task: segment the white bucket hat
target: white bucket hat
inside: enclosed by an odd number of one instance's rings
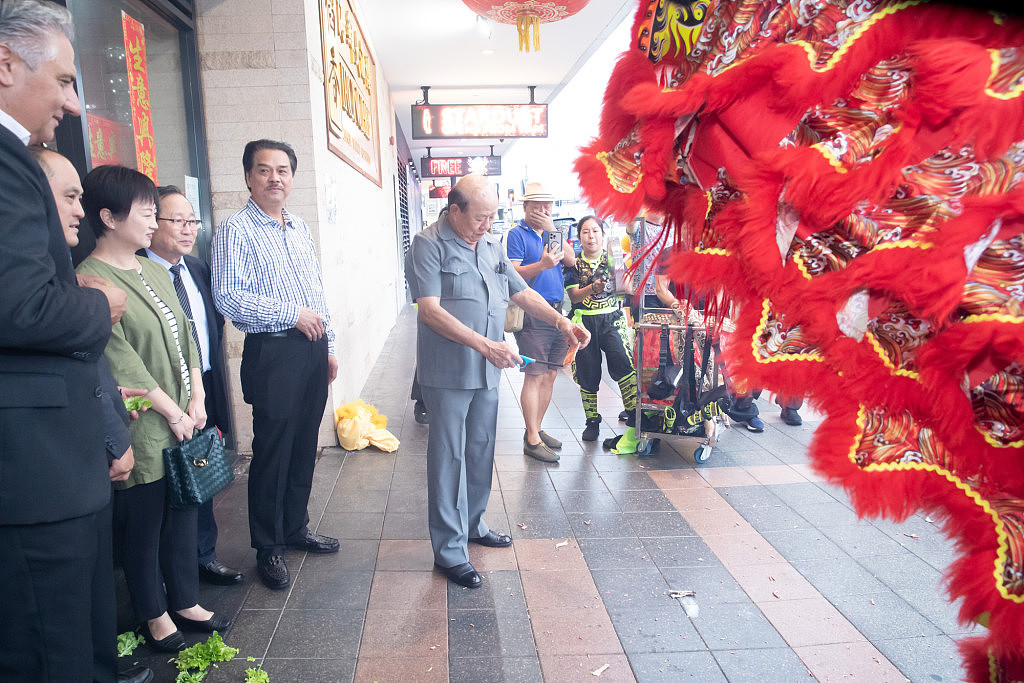
[[[541,182],[526,182],[525,189],[522,199],[523,202],[531,201],[550,202],[556,201],[554,197],[545,187]]]

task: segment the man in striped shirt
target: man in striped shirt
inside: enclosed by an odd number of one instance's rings
[[[242,159],[246,182],[251,194],[248,204],[225,221],[215,234],[212,249],[212,276],[216,308],[246,335],[240,373],[244,400],[253,407],[253,453],[248,482],[248,501],[251,544],[257,551],[257,569],[265,585],[281,590],[291,584],[283,553],[286,546],[313,553],[338,552],[338,540],[309,531],[307,509],[317,450],[318,433],[330,383],[335,379],[338,367],[321,273],[311,234],[303,221],[283,207],[292,188],[298,158],[287,143],[259,139],[246,144]]]

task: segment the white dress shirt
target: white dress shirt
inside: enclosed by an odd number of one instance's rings
[[[29,143],[31,135],[29,131],[12,117],[0,108],[0,125],[2,125],[15,135],[27,146]]]
[[[167,269],[173,283],[173,277],[169,271],[173,265],[180,265],[179,272],[188,297],[192,315],[192,323],[196,328],[203,364],[201,371],[205,373],[211,369],[210,361],[211,355],[209,330],[205,306],[200,292],[183,258],[180,258],[178,264],[172,264],[150,250],[146,248],[147,257]]]

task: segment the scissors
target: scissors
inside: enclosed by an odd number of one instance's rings
[[[552,367],[556,367],[560,368],[563,367],[563,363],[555,363],[547,361],[539,360],[534,359],[526,356],[520,355],[523,360],[523,364],[519,366],[520,370],[524,370],[526,366],[532,363],[539,363],[547,365]]]

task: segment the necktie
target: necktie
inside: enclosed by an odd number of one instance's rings
[[[185,314],[189,321],[192,334],[194,340],[199,354],[199,363],[200,371],[203,367],[202,349],[199,342],[198,333],[195,326],[188,296],[180,274],[180,264],[171,266],[169,270],[172,276],[174,286],[177,296]]]

